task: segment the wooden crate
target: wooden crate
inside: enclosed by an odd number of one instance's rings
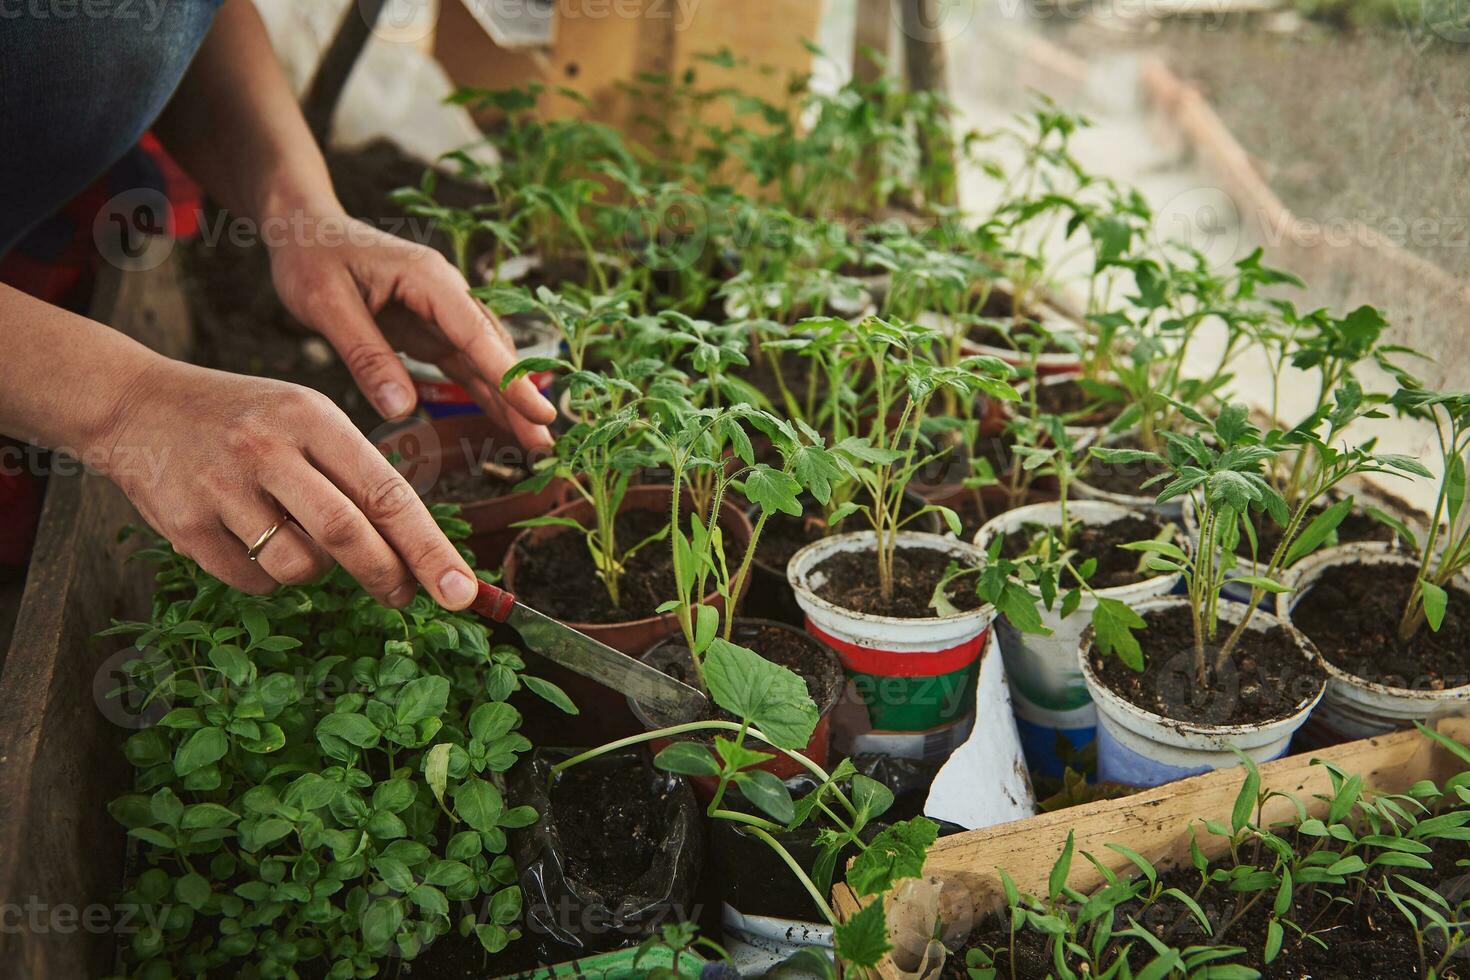
[[[1102,801],[945,838],[932,847],[925,865],[925,874],[941,880],[947,905],[975,924],[1005,903],[997,868],[1004,867],[1022,892],[1045,893],[1049,874],[1070,832],[1074,832],[1076,853],[1069,879],[1070,886],[1086,895],[1103,885],[1102,873],[1079,856],[1084,850],[1125,878],[1135,868],[1128,859],[1104,846],[1113,842],[1131,847],[1161,869],[1186,865],[1190,859],[1191,828],[1206,818],[1228,824],[1242,778],[1241,769],[1227,769],[1194,777],[1117,800]],[[1361,774],[1369,788],[1383,792],[1402,792],[1423,778],[1441,782],[1466,768],[1457,758],[1414,730],[1348,743],[1309,754],[1292,756],[1259,766],[1263,787],[1292,794],[1302,801],[1311,815],[1321,817],[1328,805],[1313,794],[1332,794],[1328,773],[1311,759],[1330,761],[1349,774]],[[833,889],[833,908],[842,919],[857,911],[862,903],[843,883]],[[1439,731],[1470,745],[1470,719],[1456,718],[1440,721]],[[1288,801],[1277,798],[1265,806],[1267,822],[1293,819],[1296,811]],[[1200,829],[1197,840],[1212,860],[1226,852],[1225,841]],[[878,971],[886,980],[896,980],[905,974],[889,959]]]
[[[116,615],[146,615],[153,582],[143,568],[123,566],[128,548],[116,541],[119,529],[138,517],[121,491],[100,475],[82,473],[50,476],[33,555],[11,645],[0,671],[0,907],[7,915],[0,933],[0,978],[20,980],[71,980],[108,975],[112,970],[117,913],[111,908],[122,883],[125,836],[104,806],[127,789],[132,775],[120,746],[131,730],[110,722],[94,699],[94,686],[115,686],[116,677],[99,676],[118,644],[91,640]],[[187,311],[172,259],[144,273],[105,270],[90,315],[173,357],[187,354],[190,333]]]
[[[632,104],[618,86],[644,72],[675,75],[696,66],[703,87],[735,86],[778,104],[786,103],[789,76],[811,71],[811,55],[802,42],[815,40],[824,4],[819,0],[719,0],[713,3],[684,0],[558,0],[554,39],[549,47],[501,47],[491,38],[466,5],[477,0],[443,0],[433,51],[456,84],[495,89],[513,87],[536,81],[573,90],[589,101],[585,104],[553,93],[539,107],[546,118],[585,118],[629,129],[641,107]],[[697,62],[697,56],[724,48],[751,62],[750,67],[724,69]],[[724,121],[723,108],[710,111],[707,122]]]

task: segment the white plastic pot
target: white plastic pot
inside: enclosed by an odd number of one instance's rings
[[[822,563],[837,553],[856,552],[873,557],[876,535],[872,531],[837,535],[814,542],[796,553],[788,564],[787,575],[810,632],[837,652],[868,710],[873,732],[890,754],[932,759],[945,757],[969,734],[978,670],[988,630],[997,613],[991,605],[942,617],[906,618],[873,615],[846,609],[818,596],[817,591],[828,579]],[[936,534],[901,532],[898,539],[899,550],[935,550],[952,560],[979,565],[985,557],[974,545]]]
[[[1091,667],[1092,631],[1090,627],[1083,633],[1077,652],[1080,667],[1098,711],[1098,780],[1140,787],[1152,787],[1200,773],[1234,766],[1239,762],[1231,748],[1237,749],[1259,764],[1286,754],[1293,736],[1322,697],[1326,684],[1325,679],[1304,696],[1289,715],[1261,723],[1233,725],[1212,725],[1173,720],[1130,703],[1105,686]],[[1282,626],[1296,643],[1304,660],[1319,660],[1314,650],[1294,628],[1267,613],[1256,611],[1247,629],[1261,633],[1275,626]],[[1161,598],[1138,603],[1132,607],[1140,616],[1174,607],[1188,609],[1187,600],[1180,598]],[[1218,610],[1222,623],[1237,624],[1248,610],[1241,604],[1223,603]],[[1156,649],[1152,656],[1165,655]]]
[[[768,916],[744,914],[727,903],[722,903],[722,925],[725,936],[724,946],[736,971],[743,977],[764,977],[774,968],[803,949],[813,949],[830,957],[833,946],[833,930],[829,924]],[[799,977],[813,976],[809,974],[795,974]]]
[[[1044,330],[1049,334],[1070,333],[1085,339],[1087,330],[1078,317],[1064,310],[1058,298],[1041,296],[1030,302],[1025,313],[1040,321]],[[1081,367],[1078,355],[1066,351],[1041,354],[1037,366],[1038,374],[1044,377],[1052,374],[1077,372]],[[1028,363],[1029,357],[1011,348],[965,341],[964,354],[995,356],[1015,366]],[[997,278],[991,282],[992,292],[1010,295],[1014,307],[1015,286],[1007,278]],[[1022,317],[1011,317],[1014,322]]]
[[[1080,478],[1071,485],[1077,496],[1087,499],[1108,502],[1136,510],[1150,511],[1168,520],[1181,521],[1183,504],[1179,497],[1160,505],[1156,502],[1156,494],[1131,495],[1104,490],[1093,486]],[[1128,435],[1128,432],[1102,438],[1100,446],[1109,447]],[[1095,466],[1106,465],[1095,459],[1088,465]],[[1162,489],[1162,484],[1158,484],[1153,489]],[[1128,465],[1143,466],[1142,462]]]
[[[1023,633],[1013,628],[1003,616],[995,625],[1023,746],[1031,767],[1047,775],[1062,776],[1066,760],[1057,752],[1058,734],[1066,738],[1075,749],[1090,743],[1096,735],[1097,713],[1078,664],[1077,649],[1098,600],[1084,590],[1077,611],[1063,620],[1059,603],[1049,610],[1038,604],[1043,625],[1051,631],[1051,636]],[[1055,526],[1061,523],[1061,505],[1054,502],[1025,506],[1000,515],[982,526],[973,542],[982,550],[987,550],[992,541],[1030,525]],[[1098,590],[1097,595],[1133,604],[1169,594],[1181,578],[1178,572],[1153,576],[1133,584]],[[1070,501],[1068,510],[1072,520],[1088,525],[1105,525],[1139,512],[1101,501]]]
[[[1470,704],[1470,684],[1439,690],[1420,690],[1377,683],[1347,672],[1318,655],[1329,676],[1325,697],[1312,715],[1311,726],[1325,740],[1335,742],[1376,736],[1411,726],[1414,721],[1429,721],[1440,716],[1463,713]],[[1335,566],[1355,564],[1417,568],[1418,559],[1383,542],[1348,544],[1319,551],[1294,565],[1284,583],[1293,591],[1276,596],[1278,617],[1289,622],[1293,608],[1306,597],[1324,573]],[[1470,577],[1460,576],[1456,584],[1470,592]],[[1303,634],[1309,646],[1312,637]]]

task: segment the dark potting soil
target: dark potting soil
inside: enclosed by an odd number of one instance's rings
[[[1023,316],[1017,309],[1014,296],[1007,290],[992,286],[979,313],[980,317],[994,319],[1011,319],[1020,316],[1023,322],[1039,323],[1039,317],[1034,311],[1026,310]],[[1002,340],[1001,346],[1009,346]]]
[[[1272,913],[1270,900],[1250,903],[1252,895],[1230,892],[1228,883],[1212,882],[1200,892],[1200,876],[1191,868],[1179,868],[1160,873],[1159,889],[1176,888],[1194,898],[1216,930],[1235,919],[1224,935],[1206,936],[1194,916],[1180,913],[1183,906],[1157,903],[1146,910],[1136,901],[1120,904],[1113,915],[1120,924],[1135,918],[1170,945],[1181,948],[1194,944],[1243,946],[1249,951],[1228,961],[1258,970],[1263,980],[1409,980],[1420,977],[1418,953],[1410,924],[1375,888],[1366,889],[1360,902],[1332,900],[1328,889],[1296,888],[1291,909],[1282,917],[1296,923],[1314,923],[1313,933],[1327,939],[1325,948],[1288,930],[1280,952],[1269,965],[1262,962],[1261,953]],[[969,948],[984,948],[996,955],[997,977],[1012,976],[1007,917],[990,916],[977,927],[960,950],[950,955],[941,975],[946,980],[970,980],[964,961]],[[1040,980],[1056,973],[1046,935],[1029,929],[1017,934],[1014,969],[1016,980]],[[1430,886],[1457,876],[1452,857],[1433,856],[1437,871],[1414,871],[1409,874]],[[1144,968],[1154,954],[1150,946],[1135,942],[1128,958],[1134,974]]]
[[[1059,382],[1042,384],[1037,391],[1037,404],[1041,413],[1063,417],[1070,425],[1091,426],[1101,426],[1109,424],[1121,414],[1124,406],[1118,402],[1100,402],[1095,396],[1089,394],[1076,379]]]
[[[1106,464],[1095,458],[1088,457],[1086,470],[1079,476],[1082,482],[1093,489],[1129,496],[1155,498],[1162,484],[1155,484],[1145,489],[1141,486],[1164,470],[1157,465],[1144,462],[1120,464]],[[1142,448],[1137,439],[1130,435],[1107,443],[1109,448],[1130,449]]]
[[[633,621],[657,615],[656,608],[677,592],[669,547],[658,541],[641,548],[628,562],[619,583],[621,603],[615,606],[596,570],[583,535],[572,529],[540,539],[532,549],[518,544],[515,588],[522,602],[547,615],[567,622],[604,624]],[[662,511],[630,510],[616,516],[616,536],[620,548],[628,548],[667,527],[668,515]]]
[[[875,554],[871,552],[840,552],[829,557],[818,566],[826,575],[826,581],[816,591],[820,597],[846,609],[876,615],[907,618],[930,618],[938,615],[931,607],[933,594],[953,559],[947,553],[926,548],[899,548],[894,557],[892,596],[887,599],[882,595]],[[950,602],[959,610],[973,610],[982,604],[975,592],[975,576],[967,576],[949,586],[947,592]]]
[[[1165,527],[1165,522],[1152,515],[1130,515],[1106,524],[1075,524],[1069,546],[1077,552],[1071,563],[1078,565],[1090,558],[1097,560],[1097,568],[1088,584],[1093,588],[1110,588],[1133,584],[1157,576],[1156,572],[1139,569],[1141,554],[1121,549],[1121,545],[1156,538]],[[1001,554],[1008,559],[1024,554],[1044,527],[1029,525],[1004,535]],[[1075,584],[1069,572],[1068,580]]]
[[[1276,626],[1264,631],[1248,629],[1233,651],[1226,666],[1201,684],[1196,677],[1193,624],[1187,606],[1151,611],[1144,616],[1146,628],[1136,633],[1145,658],[1145,669],[1138,673],[1114,656],[1102,656],[1095,650],[1091,653],[1093,670],[1107,687],[1130,703],[1174,721],[1214,725],[1262,723],[1290,716],[1320,689],[1324,673],[1320,667],[1306,659],[1284,629]],[[1235,624],[1220,621],[1218,639],[1222,644]],[[1213,660],[1213,653],[1207,647],[1206,660]]]
[[[514,479],[503,479],[479,469],[471,468],[441,474],[424,498],[432,502],[455,503],[468,503],[506,496],[514,492],[517,485],[530,475],[523,472],[517,474]]]
[[[1447,589],[1449,605],[1440,632],[1423,625],[1407,643],[1398,637],[1398,626],[1416,575],[1413,567],[1363,564],[1330,567],[1298,601],[1291,615],[1292,623],[1302,630],[1330,663],[1366,680],[1417,690],[1441,690],[1470,683],[1470,595],[1458,588]]]
[[[763,625],[753,628],[745,628],[738,622],[733,641],[754,651],[767,660],[791,670],[804,680],[809,694],[819,711],[824,712],[835,703],[842,690],[844,678],[840,665],[827,649],[804,634],[788,629]],[[657,665],[664,673],[692,686],[703,688],[694,672],[687,650],[680,639],[667,649],[677,658]],[[701,716],[691,719],[654,719],[659,725],[709,720],[736,721],[741,720],[710,702]],[[713,734],[700,734],[699,740],[713,742]]]
[[[647,874],[669,831],[673,787],[678,784],[669,783],[668,797],[629,793],[631,785],[648,786],[641,757],[633,756],[605,765],[575,767],[558,776],[550,794],[552,813],[566,862],[563,870],[568,878],[594,885],[600,893],[614,895],[635,893],[640,878]]]

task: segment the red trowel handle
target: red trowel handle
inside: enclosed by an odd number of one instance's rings
[[[512,593],[480,580],[478,587],[478,596],[471,605],[472,610],[487,618],[500,623],[504,623],[512,610],[516,601],[516,597]]]

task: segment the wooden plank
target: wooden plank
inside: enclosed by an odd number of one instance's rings
[[[83,473],[51,476],[14,637],[0,675],[0,863],[0,904],[9,916],[0,934],[0,977],[30,980],[70,980],[104,975],[112,970],[117,914],[110,908],[121,882],[124,835],[105,810],[106,803],[127,789],[130,771],[119,749],[130,730],[110,722],[94,699],[94,680],[105,691],[116,679],[98,675],[116,646],[90,640],[116,614],[145,614],[152,581],[143,568],[123,568],[126,549],[116,541],[117,530],[138,516],[121,492],[101,475]],[[171,259],[148,271],[105,275],[94,297],[93,316],[174,357],[185,354],[189,342],[187,310]]]
[[[1004,867],[1022,892],[1045,892],[1049,873],[1071,831],[1077,855],[1087,851],[1112,870],[1127,875],[1133,866],[1128,859],[1104,846],[1108,843],[1125,844],[1162,869],[1188,863],[1191,828],[1205,818],[1227,823],[1242,781],[1241,769],[1228,769],[1194,777],[1117,800],[1101,801],[942,839],[930,850],[924,873],[943,880],[946,903],[956,902],[957,918],[973,924],[1005,904],[997,868]],[[1441,781],[1462,770],[1464,765],[1414,730],[1346,744],[1261,765],[1262,786],[1295,795],[1314,816],[1325,813],[1327,803],[1312,796],[1332,793],[1326,768],[1309,764],[1313,758],[1331,761],[1350,774],[1362,774],[1366,785],[1381,792],[1401,792],[1423,778]],[[1086,895],[1103,883],[1102,874],[1088,861],[1074,860],[1068,884]],[[840,883],[833,891],[834,908],[842,919],[862,906],[850,889]],[[1470,742],[1470,719],[1445,719],[1439,729],[1461,742]],[[1275,799],[1266,808],[1266,822],[1294,819],[1295,809],[1287,800]],[[1225,852],[1225,841],[1201,830],[1197,838],[1203,851],[1214,860]],[[887,980],[898,980],[902,971],[888,960],[878,972]]]

